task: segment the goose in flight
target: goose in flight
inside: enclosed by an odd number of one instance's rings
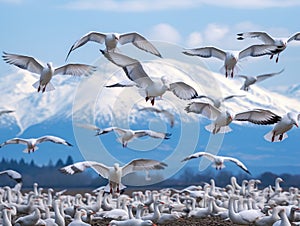
[[[175,118],[173,114],[168,111],[164,109],[160,109],[152,107],[145,107],[138,110],[141,111],[151,112],[164,115],[168,120],[172,129],[173,125],[174,127],[175,122]]]
[[[73,174],[77,173],[82,172],[86,169],[91,167],[101,176],[109,180],[109,189],[110,193],[116,192],[119,193],[121,189],[126,187],[121,183],[122,177],[130,173],[139,171],[160,170],[164,169],[167,165],[165,163],[150,159],[146,159],[140,158],[142,159],[135,159],[131,161],[123,166],[120,166],[117,162],[112,166],[108,166],[102,163],[94,161],[88,161],[78,162],[71,165],[66,166],[60,169],[61,172],[68,174]]]
[[[271,54],[273,49],[274,51],[276,47],[277,46],[271,45],[252,45],[240,51],[227,51],[214,47],[207,47],[191,49],[184,49],[183,53],[190,56],[197,56],[201,57],[206,58],[214,57],[224,61],[225,75],[227,79],[229,72],[232,78],[233,77],[235,72],[235,68],[238,61],[244,58],[249,56],[253,57],[257,57],[269,54]]]
[[[220,156],[214,155],[210,153],[206,152],[198,152],[188,156],[181,161],[187,161],[195,158],[204,157],[208,159],[213,162],[212,168],[213,167],[214,167],[218,170],[220,170],[225,167],[224,161],[230,161],[234,163],[246,172],[251,175],[251,174],[247,168],[242,162],[235,158],[231,157]]]
[[[274,142],[279,142],[287,138],[288,136],[286,132],[290,130],[291,130],[294,125],[297,127],[299,126],[298,123],[298,122],[300,119],[300,114],[298,113],[290,112],[288,113],[282,117],[280,117],[280,119],[271,131],[264,136],[264,137],[267,141]]]
[[[66,59],[67,60],[71,52],[80,47],[84,45],[88,42],[91,41],[102,44],[104,43],[106,48],[106,51],[115,51],[118,43],[122,45],[129,43],[131,43],[138,48],[142,50],[150,53],[155,55],[159,57],[162,57],[158,50],[155,48],[153,44],[144,37],[141,35],[135,32],[126,33],[122,34],[114,33],[101,33],[92,31],[88,33],[83,36],[73,44],[68,53]]]
[[[221,98],[215,99],[209,96],[203,95],[201,95],[196,98],[205,98],[209,100],[213,103],[214,107],[219,108],[220,108],[223,102],[228,100],[234,97],[243,97],[246,95],[230,95],[223,98]]]
[[[22,183],[22,175],[18,172],[14,170],[12,170],[8,169],[10,170],[5,170],[0,172],[0,175],[5,175],[5,174],[10,177],[10,178],[14,180],[18,183]]]
[[[194,98],[197,96],[197,92],[194,88],[187,84],[183,82],[178,82],[170,83],[166,76],[162,76],[160,81],[153,81],[144,70],[141,64],[138,60],[128,57],[128,56],[113,52],[107,52],[100,50],[103,55],[110,61],[123,69],[125,73],[129,80],[131,80],[131,84],[128,84],[128,81],[123,82],[111,85],[105,87],[125,87],[136,86],[141,89],[141,93],[145,96],[146,103],[150,99],[153,106],[156,97],[161,97],[167,91],[172,91],[174,95],[181,99],[185,100],[189,100]]]
[[[270,59],[274,58],[272,57],[277,54],[276,63],[278,63],[279,58],[279,54],[284,50],[286,49],[287,45],[289,42],[294,40],[299,41],[300,39],[300,32],[298,32],[294,34],[287,38],[275,38],[271,37],[268,33],[259,31],[255,31],[257,32],[246,32],[237,34],[238,37],[236,38],[239,40],[243,40],[247,38],[257,38],[261,40],[264,44],[269,45],[275,45],[276,47],[276,49],[272,50],[270,54],[269,52]]]
[[[67,64],[57,68],[54,68],[51,62],[48,62],[45,66],[36,59],[30,56],[14,54],[3,52],[3,58],[6,63],[12,64],[22,69],[24,69],[36,74],[40,75],[40,80],[33,84],[33,87],[37,89],[38,92],[42,91],[42,92],[54,90],[55,89],[51,82],[50,82],[53,76],[58,74],[67,75],[79,76],[83,75],[87,76],[93,73],[96,69],[96,67],[90,65],[82,64]]]
[[[254,76],[238,75],[236,76],[245,79],[243,86],[239,89],[246,91],[248,91],[251,85],[258,83],[264,80],[279,74],[283,72],[284,70],[283,68],[281,71],[272,73],[265,74]]]
[[[119,137],[117,139],[122,145],[123,147],[127,147],[128,142],[129,142],[136,138],[147,136],[149,136],[153,138],[164,139],[169,139],[171,135],[170,133],[157,132],[152,130],[135,130],[127,129],[116,127],[110,127],[103,129],[99,129],[101,128],[91,125],[77,125],[83,128],[95,130],[96,132],[96,136],[108,133],[113,131],[117,133]]]
[[[280,116],[279,116],[268,110],[262,109],[256,109],[243,112],[233,115],[226,111],[222,111],[208,103],[198,102],[193,102],[188,105],[185,109],[188,113],[193,112],[199,114],[201,114],[209,119],[214,121],[211,124],[205,127],[208,131],[214,134],[219,133],[226,133],[231,131],[231,129],[228,125],[234,120],[239,121],[247,121],[255,124],[264,125],[274,124],[280,120]]]
[[[27,145],[27,148],[22,152],[28,153],[36,151],[38,149],[37,145],[43,142],[49,141],[54,143],[61,144],[68,146],[72,146],[72,144],[71,144],[65,140],[59,137],[48,135],[37,138],[32,138],[28,139],[20,138],[15,138],[8,140],[1,144],[0,143],[0,148],[1,148],[6,145],[11,144],[22,144]]]
[[[0,110],[0,116],[3,116],[1,115],[12,113],[16,111],[13,110]]]

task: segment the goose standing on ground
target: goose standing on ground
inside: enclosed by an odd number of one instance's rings
[[[171,135],[170,133],[157,132],[152,130],[136,130],[126,129],[115,127],[110,127],[103,129],[99,129],[101,128],[91,125],[77,125],[84,128],[96,130],[96,136],[108,133],[113,131],[117,133],[119,137],[116,140],[123,144],[122,145],[123,147],[127,147],[128,142],[129,142],[136,138],[147,136],[149,136],[153,138],[164,139],[169,139]]]
[[[84,45],[88,42],[91,41],[102,44],[104,43],[106,47],[105,51],[115,51],[118,43],[122,45],[129,43],[131,43],[138,48],[145,51],[155,55],[159,57],[162,57],[158,50],[153,46],[153,44],[144,37],[141,35],[135,32],[121,34],[115,33],[101,33],[92,31],[88,33],[83,36],[73,44],[69,51],[67,56],[66,59],[67,60],[71,52],[80,47]]]
[[[225,167],[224,161],[230,161],[234,163],[247,173],[251,175],[251,174],[247,168],[242,162],[235,158],[231,157],[220,156],[214,155],[210,153],[206,152],[198,152],[188,156],[182,160],[182,162],[185,161],[190,160],[195,158],[204,157],[208,159],[213,162],[213,164],[212,166],[216,168],[218,170],[220,170]]]
[[[36,224],[41,218],[40,210],[39,210],[36,206],[34,210],[31,214],[23,216],[18,218],[15,222],[16,225],[19,224],[23,226],[32,226]]]
[[[257,57],[265,55],[270,54],[276,49],[276,46],[272,45],[252,45],[240,51],[225,51],[215,47],[207,47],[191,49],[184,49],[183,53],[190,56],[197,56],[201,57],[206,58],[214,57],[224,61],[225,75],[227,79],[229,73],[233,79],[233,77],[236,69],[236,64],[242,59],[249,56],[253,57]]]
[[[70,224],[67,225],[70,226],[91,226],[91,224],[86,223],[82,221],[81,217],[86,214],[85,211],[85,210],[78,208],[77,207],[74,218]]]
[[[274,58],[272,57],[277,54],[276,63],[277,63],[279,59],[279,55],[282,51],[286,49],[287,45],[289,42],[294,40],[299,41],[300,39],[300,32],[298,32],[287,38],[275,38],[271,37],[268,33],[264,32],[256,31],[258,32],[246,32],[237,34],[238,37],[236,38],[239,40],[243,40],[247,38],[257,38],[261,40],[265,44],[270,45],[274,45],[277,47],[276,49],[271,51],[270,56],[271,54],[270,59]]]
[[[145,107],[138,110],[140,111],[144,111],[151,112],[164,115],[168,120],[172,129],[173,125],[174,127],[175,121],[175,116],[171,113],[168,111],[164,109],[160,109],[152,107]]]
[[[256,124],[263,125],[274,124],[280,120],[280,116],[279,116],[268,110],[262,109],[256,109],[239,113],[233,116],[227,111],[222,111],[208,103],[198,102],[193,102],[188,105],[185,109],[188,113],[193,112],[199,114],[201,114],[206,117],[214,121],[210,124],[205,127],[208,131],[214,134],[219,133],[226,133],[231,131],[231,129],[228,125],[234,120],[239,121],[247,121]]]
[[[64,75],[68,75],[79,76],[83,75],[87,76],[93,73],[96,69],[96,67],[90,65],[82,64],[67,64],[63,66],[56,68],[53,67],[51,62],[49,62],[44,66],[34,58],[30,56],[20,55],[16,54],[12,54],[4,52],[3,54],[3,58],[6,63],[12,64],[22,69],[24,69],[36,74],[40,75],[40,80],[33,84],[33,88],[37,88],[38,93],[40,91],[44,92],[46,91],[50,91],[55,89],[50,81],[54,75],[60,74]]]
[[[64,173],[71,174],[82,172],[87,168],[91,167],[100,175],[105,178],[109,180],[109,190],[112,194],[115,190],[118,194],[125,186],[121,182],[122,177],[130,173],[138,171],[158,170],[162,170],[167,166],[165,163],[154,160],[148,159],[135,159],[125,165],[121,167],[117,162],[111,167],[105,165],[105,164],[93,161],[86,161],[75,163],[71,165],[61,168],[60,171]]]
[[[0,148],[1,148],[6,145],[11,144],[22,144],[27,145],[27,148],[22,152],[28,153],[36,151],[38,149],[37,145],[43,142],[49,141],[54,143],[61,144],[68,146],[73,146],[69,142],[59,137],[48,135],[37,138],[32,138],[28,139],[20,138],[15,138],[8,140],[1,144],[0,143]]]
[[[219,108],[221,107],[222,103],[235,97],[243,97],[246,95],[230,95],[223,98],[218,98],[216,99],[209,96],[203,95],[201,95],[196,98],[202,99],[200,98],[205,98],[209,100],[213,103],[214,107]]]
[[[254,76],[238,75],[236,76],[245,79],[243,86],[240,89],[245,91],[249,91],[250,86],[256,83],[258,83],[264,80],[279,74],[283,72],[284,70],[283,68],[282,70],[278,72],[265,74]]]
[[[269,133],[267,133],[264,137],[267,141],[274,142],[279,142],[287,138],[288,136],[286,132],[290,130],[291,130],[294,125],[297,127],[298,127],[298,122],[300,119],[300,114],[298,113],[290,112],[280,118],[280,120]]]
[[[140,62],[137,60],[121,54],[112,52],[107,52],[100,50],[103,55],[110,61],[123,69],[127,77],[131,80],[130,85],[127,81],[111,85],[105,87],[129,87],[136,86],[140,88],[141,94],[145,97],[146,103],[149,99],[154,106],[155,97],[161,97],[167,91],[172,91],[174,95],[181,99],[185,100],[189,100],[194,98],[198,95],[195,89],[189,85],[183,82],[178,82],[170,83],[166,76],[162,76],[160,81],[153,81],[144,70]]]
[[[0,110],[0,116],[3,116],[1,115],[12,113],[16,111],[13,110]]]
[[[156,226],[156,224],[155,224],[150,220],[134,219],[130,219],[122,221],[112,220],[109,224],[109,226]]]

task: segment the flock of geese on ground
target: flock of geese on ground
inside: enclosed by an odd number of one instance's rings
[[[239,185],[235,177],[231,177],[230,183],[224,188],[217,187],[213,179],[203,185],[192,185],[180,190],[169,188],[158,190],[132,191],[131,195],[121,194],[115,197],[104,191],[102,187],[96,189],[92,192],[78,193],[74,195],[68,194],[66,190],[56,191],[52,188],[44,189],[36,183],[33,184],[33,189],[26,192],[21,192],[22,176],[13,170],[0,172],[0,175],[5,173],[18,182],[13,189],[8,186],[0,187],[0,211],[1,216],[0,225],[5,226],[31,226],[35,225],[52,226],[76,226],[103,225],[105,221],[110,226],[153,226],[175,221],[179,224],[181,219],[198,219],[216,216],[221,220],[228,221],[238,225],[277,226],[300,225],[300,194],[298,188],[290,187],[288,191],[283,191],[280,183],[284,182],[280,177],[276,178],[274,186],[270,185],[258,190],[258,185],[262,181],[253,179],[249,180],[244,180]]]
[[[222,108],[222,103],[227,100],[239,96],[233,95],[217,100],[205,95],[198,95],[196,89],[183,81],[170,82],[168,76],[162,76],[160,81],[153,80],[144,70],[141,62],[118,52],[116,46],[131,43],[138,48],[159,57],[163,57],[152,43],[136,32],[120,34],[114,33],[107,34],[96,32],[89,32],[74,43],[67,55],[66,61],[71,52],[91,41],[106,45],[105,49],[100,51],[105,58],[122,69],[127,77],[127,81],[121,81],[115,84],[108,85],[107,88],[136,86],[147,102],[149,100],[152,106],[139,110],[162,114],[168,118],[172,128],[174,124],[174,115],[165,110],[153,107],[155,103],[155,98],[162,97],[168,90],[180,99],[187,100],[207,98],[208,102],[204,101],[190,102],[185,109],[187,113],[192,112],[206,117],[213,122],[205,128],[212,133],[225,133],[231,131],[229,124],[233,121],[245,121],[260,125],[276,124],[270,132],[265,135],[265,139],[272,142],[281,141],[287,137],[286,132],[292,129],[293,125],[298,126],[300,113],[290,112],[282,117],[266,109],[255,109],[238,113],[234,115]],[[238,40],[249,38],[259,38],[264,43],[250,46],[240,51],[226,51],[213,47],[207,47],[183,50],[183,54],[205,58],[214,57],[224,61],[225,77],[234,77],[238,61],[246,57],[257,57],[270,54],[270,59],[277,55],[276,62],[278,62],[279,55],[286,47],[288,43],[294,40],[300,41],[300,32],[285,39],[276,39],[264,32],[245,32],[237,35]],[[84,171],[87,168],[91,167],[101,176],[108,179],[109,183],[104,189],[109,194],[118,194],[121,198],[120,192],[125,187],[121,182],[122,177],[129,173],[138,171],[161,170],[168,166],[164,163],[156,160],[140,158],[133,160],[121,167],[117,162],[112,166],[107,166],[102,163],[91,161],[79,162],[62,168],[61,171],[68,174],[72,174]],[[52,77],[59,74],[63,75],[84,76],[92,75],[98,68],[94,66],[83,64],[67,64],[55,68],[50,61],[45,65],[33,57],[3,52],[3,61],[39,75],[41,79],[32,85],[40,92],[50,91],[55,89],[51,82]],[[86,128],[95,130],[99,136],[114,131],[118,136],[118,140],[124,148],[132,139],[147,136],[158,139],[169,139],[171,134],[148,130],[133,130],[115,127],[99,128],[93,125],[79,125]],[[68,146],[72,146],[69,142],[59,137],[47,135],[37,138],[12,138],[0,144],[0,148],[9,144],[23,144],[28,147],[23,152],[30,153],[38,149],[37,145],[47,141]],[[246,172],[251,174],[244,164],[235,158],[222,156],[217,156],[207,153],[199,152],[186,157],[183,161],[204,156],[211,160],[215,169],[223,169],[225,161],[230,161],[236,164]],[[204,208],[212,210],[212,206],[217,206],[217,197],[207,195],[206,189],[200,192],[206,194],[202,197],[205,202],[201,207],[195,207],[199,204],[194,201],[191,195],[185,197],[185,202],[181,204],[185,210],[192,208]],[[167,203],[169,209],[172,210],[169,191],[162,194],[152,195],[153,215],[158,214],[157,209],[162,210]],[[283,72],[278,72],[256,76],[237,75],[245,80],[242,90],[249,91],[249,86]],[[230,217],[234,211],[227,211],[234,208],[235,199],[240,199],[238,192],[232,188],[228,194],[227,207],[218,207],[229,213],[230,219],[234,222],[234,218]],[[66,204],[59,198],[47,207],[53,208],[57,217],[58,211],[54,209],[65,208]],[[81,209],[73,207],[74,225],[82,225],[74,223],[80,220]],[[9,210],[2,206],[3,223],[8,219],[8,213],[12,214],[14,210]],[[28,206],[42,196],[33,194],[28,194]],[[146,223],[123,223],[111,221],[110,225],[149,225]],[[253,199],[267,195],[253,189],[250,193]],[[40,216],[39,208],[31,208],[32,213],[28,216]],[[143,207],[137,213],[136,218],[142,218]],[[16,193],[15,198],[21,203],[19,199],[24,198],[21,194]],[[11,110],[2,110],[0,115],[14,112]],[[280,209],[275,217],[281,216],[285,210]],[[18,219],[15,223],[21,225],[35,225],[23,223]],[[104,191],[100,191],[96,200],[101,199]],[[128,199],[118,200],[126,206]],[[12,199],[12,194],[8,195],[8,187],[4,193]],[[179,205],[180,203],[181,194],[177,192]],[[12,172],[7,170],[6,174],[11,176]],[[189,216],[196,209],[187,212]],[[131,209],[139,206],[131,204]],[[39,204],[45,201],[40,199]],[[47,214],[47,209],[44,204],[45,211]],[[275,196],[282,194],[277,192]],[[75,203],[81,203],[76,199]],[[20,212],[15,208],[16,213]],[[154,218],[155,221],[161,218]],[[246,199],[245,195],[241,197]]]

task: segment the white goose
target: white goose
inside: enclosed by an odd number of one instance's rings
[[[34,58],[29,56],[15,54],[5,53],[4,51],[3,57],[4,61],[10,64],[12,64],[22,69],[24,69],[36,74],[40,75],[40,80],[33,84],[33,88],[37,88],[38,93],[41,89],[42,92],[54,90],[54,86],[52,85],[50,81],[54,75],[60,74],[65,75],[71,75],[75,76],[88,75],[92,73],[96,70],[96,67],[84,64],[69,64],[56,68],[53,67],[51,62],[49,62],[44,66]]]
[[[99,129],[101,128],[91,125],[77,125],[84,128],[96,130],[96,136],[105,134],[111,132],[116,132],[118,135],[117,141],[121,142],[123,147],[127,147],[128,142],[129,142],[136,138],[147,136],[149,136],[153,138],[164,139],[169,139],[171,135],[170,133],[157,132],[152,130],[135,130],[127,129],[116,127],[110,127],[103,129]]]
[[[300,114],[298,113],[290,112],[280,118],[280,120],[269,133],[267,133],[264,137],[267,141],[274,142],[279,142],[287,138],[289,136],[285,133],[290,130],[291,130],[294,125],[297,127],[298,127],[298,122],[300,119]]]
[[[39,209],[36,207],[35,206],[34,212],[28,215],[21,217],[18,218],[15,222],[16,225],[17,223],[23,226],[32,226],[36,224],[41,218],[41,215]]]
[[[254,84],[258,83],[281,73],[285,70],[283,68],[281,71],[272,73],[258,75],[256,76],[237,75],[237,77],[239,77],[245,79],[244,83],[240,89],[245,91],[249,91],[250,86]]]
[[[4,142],[5,143],[0,144],[0,148],[1,148],[6,145],[11,144],[22,144],[27,145],[27,148],[22,152],[28,153],[36,151],[38,149],[37,145],[43,142],[49,141],[58,144],[62,144],[68,146],[73,146],[69,142],[61,138],[56,136],[47,135],[37,138],[31,138],[27,139],[21,138],[13,138]]]
[[[190,160],[195,158],[204,157],[208,159],[214,163],[212,166],[214,167],[218,170],[220,170],[225,167],[224,162],[226,161],[230,161],[234,163],[247,173],[251,175],[251,174],[247,168],[242,162],[237,159],[232,157],[220,156],[214,155],[210,153],[206,152],[197,152],[183,159],[182,162],[185,161]]]
[[[82,221],[81,217],[86,214],[84,210],[82,209],[77,208],[75,214],[73,221],[69,224],[67,225],[70,226],[91,226],[91,225]]]
[[[125,187],[121,182],[122,177],[130,173],[138,171],[159,170],[163,169],[167,166],[165,163],[154,160],[148,159],[135,159],[120,168],[119,163],[115,163],[113,167],[106,166],[105,164],[93,161],[87,161],[75,163],[71,165],[61,168],[60,171],[64,173],[71,174],[82,172],[87,168],[91,167],[100,175],[105,178],[109,179],[109,189],[111,194],[113,191],[117,191],[118,194],[121,189]]]
[[[130,219],[122,221],[112,220],[109,224],[109,226],[156,226],[156,224],[155,224],[150,220],[134,219]]]
[[[160,81],[153,81],[144,70],[140,62],[137,60],[121,54],[112,52],[106,52],[101,50],[102,54],[110,61],[123,69],[126,75],[131,82],[130,85],[127,81],[107,86],[105,87],[128,87],[137,86],[145,98],[146,101],[151,100],[151,104],[154,105],[155,97],[161,97],[167,91],[172,91],[174,95],[181,99],[186,100],[192,99],[197,96],[197,92],[194,88],[187,84],[183,82],[176,82],[170,83],[166,76],[162,76]]]
[[[273,45],[274,45],[277,47],[276,49],[271,51],[270,56],[271,54],[270,59],[274,58],[272,57],[277,54],[276,63],[277,63],[279,58],[279,54],[284,50],[286,49],[287,45],[289,42],[294,40],[299,41],[300,39],[300,32],[298,32],[294,34],[287,38],[275,38],[271,37],[268,33],[264,32],[256,31],[258,32],[246,32],[237,34],[238,37],[236,38],[239,40],[243,40],[247,38],[257,38],[261,40],[264,44]]]
[[[154,47],[152,43],[147,40],[146,38],[139,34],[135,32],[126,33],[122,34],[114,33],[101,33],[92,31],[88,33],[83,36],[73,44],[68,53],[68,54],[66,58],[66,61],[69,56],[71,52],[80,47],[84,45],[88,42],[91,41],[96,42],[102,44],[104,43],[106,47],[106,51],[115,51],[118,43],[122,45],[129,43],[131,43],[138,48],[145,51],[155,55],[159,57],[162,57],[158,50]]]
[[[239,113],[233,116],[227,111],[222,111],[208,103],[200,102],[193,102],[188,104],[188,105],[185,109],[188,113],[192,112],[200,114],[214,121],[211,124],[205,127],[206,129],[214,134],[219,133],[226,133],[231,131],[231,129],[228,125],[234,120],[241,121],[247,121],[256,124],[263,125],[274,124],[280,120],[280,116],[279,116],[268,110],[262,109],[256,109]]]
[[[207,47],[191,49],[184,49],[183,53],[190,56],[197,56],[205,58],[214,57],[224,61],[225,75],[227,77],[228,77],[229,72],[232,78],[234,75],[235,68],[238,61],[244,58],[249,56],[253,57],[257,57],[272,53],[276,48],[276,46],[272,45],[252,45],[240,51],[225,51],[215,47]]]

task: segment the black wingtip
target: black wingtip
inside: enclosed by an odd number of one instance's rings
[[[101,49],[99,49],[100,52],[104,55],[105,55],[105,51]]]
[[[238,33],[237,36],[243,36],[243,33]]]
[[[244,38],[242,37],[237,37],[237,40],[244,40]]]
[[[65,143],[69,146],[73,146],[71,143],[67,142]]]

